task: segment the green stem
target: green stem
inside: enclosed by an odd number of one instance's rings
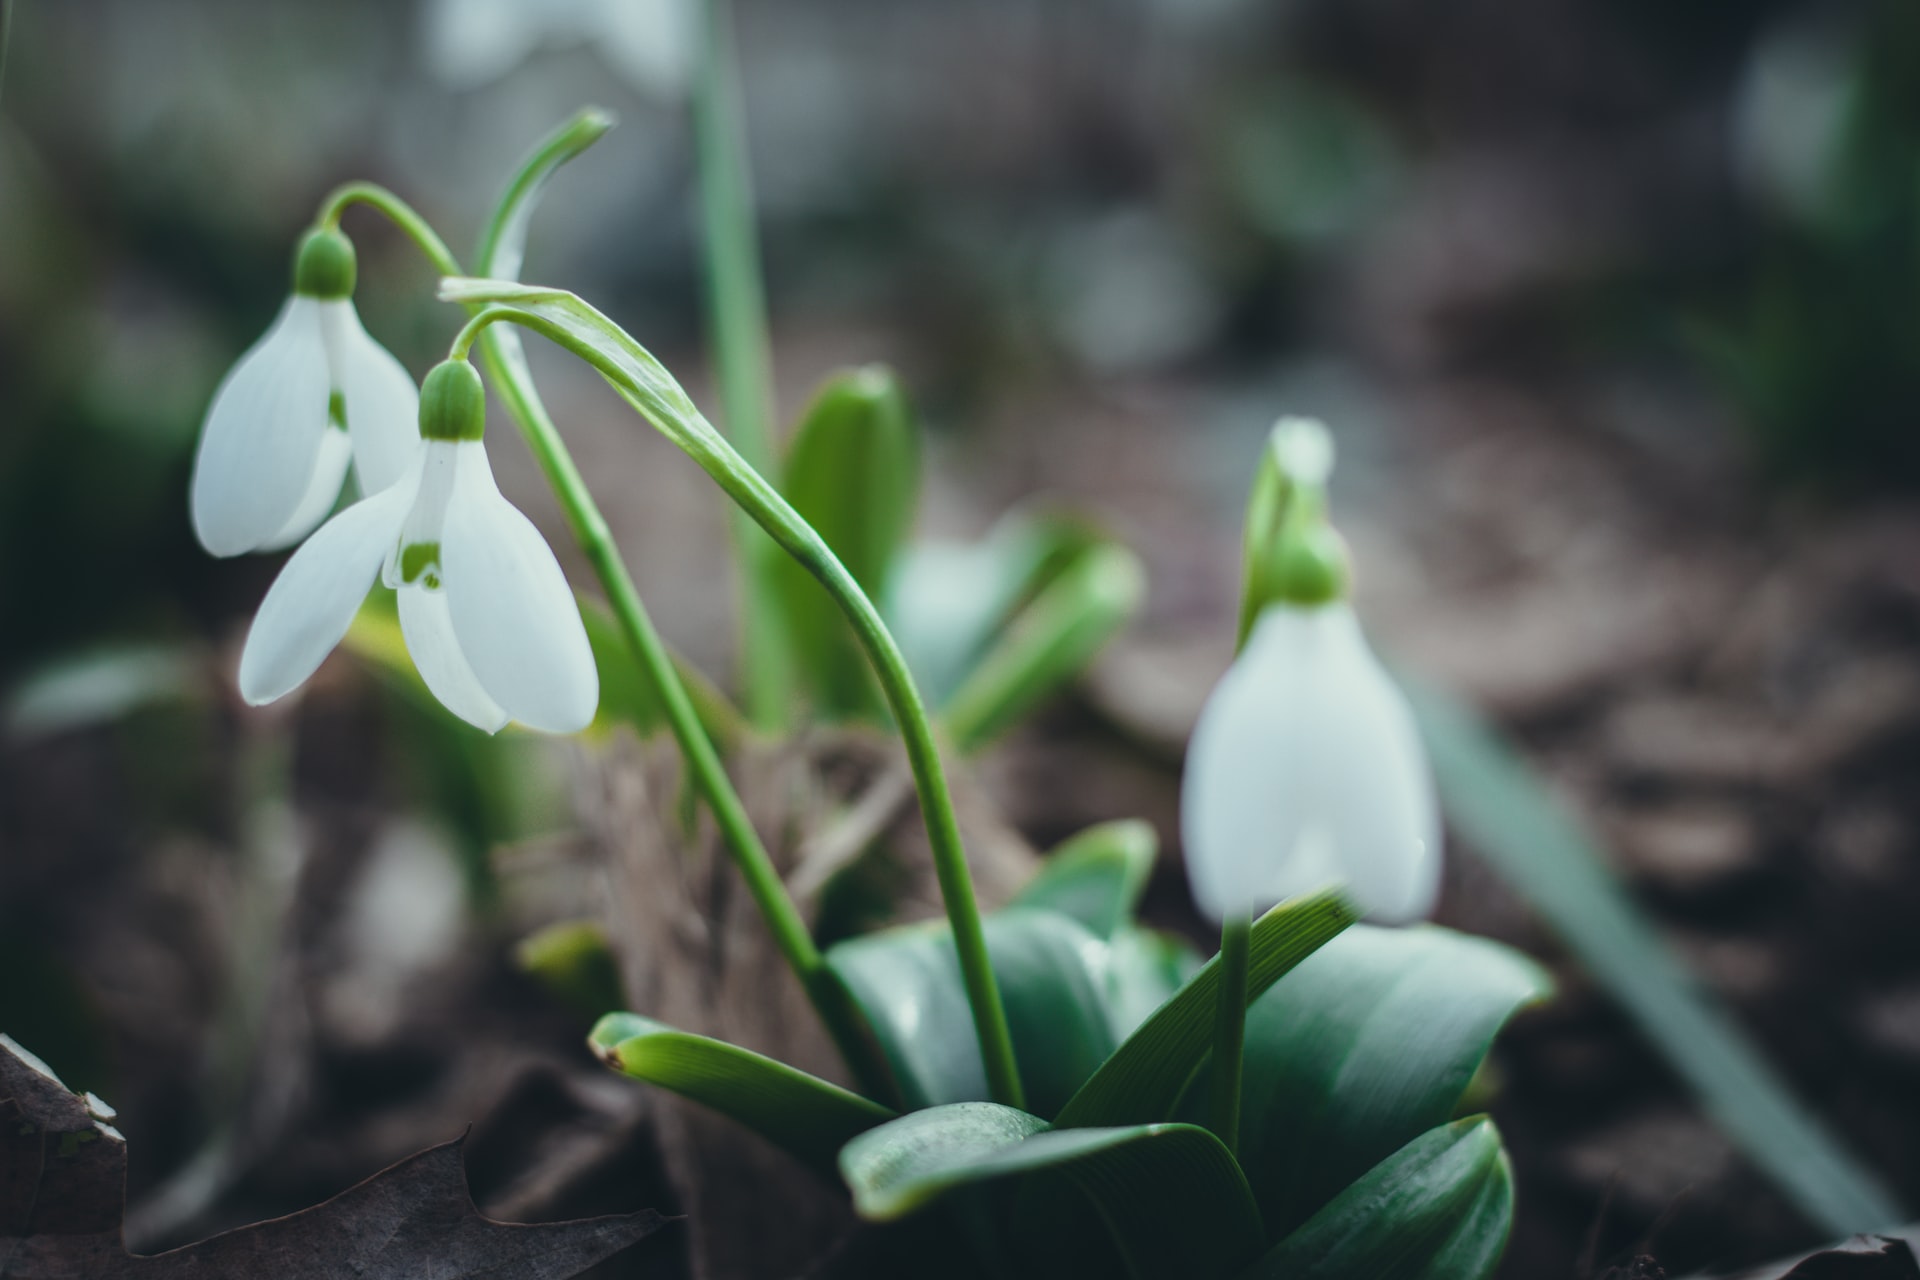
[[[573,533],[600,580],[611,607],[667,715],[668,723],[695,782],[780,950],[851,1069],[867,1085],[884,1078],[868,1038],[843,988],[825,961],[729,779],[666,648],[648,614],[606,522],[537,393],[518,347],[505,330],[487,333],[481,354],[487,373],[559,499]],[[456,276],[461,271],[447,246],[420,216],[394,194],[371,184],[357,183],[339,189],[327,202],[322,222],[334,226],[346,204],[358,202],[377,208],[405,230],[440,269]],[[454,347],[463,357],[482,327],[476,318],[462,329]],[[482,252],[490,256],[500,229],[491,225]]]
[[[694,123],[705,257],[708,318],[723,421],[737,450],[757,472],[774,475],[768,327],[762,269],[754,223],[750,175],[745,156],[745,133],[733,52],[729,0],[706,0],[694,102]],[[743,563],[742,622],[743,698],[750,721],[765,730],[783,729],[791,709],[791,659],[780,614],[776,550],[742,512],[732,514],[732,529]]]
[[[1230,1152],[1236,1152],[1240,1126],[1245,1015],[1247,1001],[1251,919],[1245,914],[1224,921],[1221,934],[1214,1042],[1211,1064],[1210,1118],[1209,1127]]]
[[[739,870],[780,951],[856,1076],[869,1087],[882,1078],[856,1014],[821,952],[730,781],[666,647],[647,612],[605,520],[530,381],[517,349],[502,341],[507,332],[494,329],[482,343],[482,360],[492,383],[513,416],[566,513],[569,524],[602,585],[613,612],[664,708],[672,734]]]
[[[617,351],[608,350],[580,328],[511,304],[492,305],[469,322],[455,343],[455,355],[477,332],[505,319],[549,338],[601,371],[639,413],[676,443],[781,546],[823,585],[849,619],[872,664],[902,735],[916,782],[938,881],[952,928],[992,1098],[1004,1105],[1021,1106],[1023,1093],[999,989],[992,970],[956,816],[931,723],[898,646],[863,589],[821,537],[705,419],[645,350],[613,322],[573,298],[572,302],[591,317],[592,331],[620,345]]]
[[[451,250],[426,221],[409,205],[391,191],[372,183],[352,182],[336,188],[324,201],[316,224],[327,229],[336,229],[346,208],[358,203],[374,208],[411,238],[429,260],[442,272],[458,273],[461,269]]]

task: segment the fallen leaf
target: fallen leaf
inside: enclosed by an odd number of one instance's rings
[[[480,1215],[468,1194],[459,1140],[429,1148],[304,1211],[232,1230],[165,1253],[145,1256],[127,1254],[122,1241],[126,1140],[108,1123],[114,1112],[94,1096],[72,1094],[41,1061],[0,1034],[0,1278],[7,1280],[173,1280],[271,1276],[275,1280],[483,1280],[567,1280],[655,1231],[669,1220],[652,1211],[530,1226],[497,1222]]]

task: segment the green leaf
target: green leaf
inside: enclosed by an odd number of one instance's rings
[[[591,732],[603,736],[619,723],[630,725],[645,739],[668,728],[665,709],[652,682],[640,664],[624,632],[607,606],[589,597],[576,597],[600,677],[600,700]],[[696,668],[675,653],[672,662],[709,737],[722,746],[739,738],[746,728],[737,708]]]
[[[527,936],[514,948],[514,961],[572,1009],[594,1019],[624,1003],[624,986],[604,928],[595,920],[558,921]]]
[[[1096,825],[1068,839],[1047,854],[1038,872],[1015,896],[1010,905],[1048,908],[1078,921],[1097,936],[1110,939],[1132,916],[1152,869],[1158,849],[1158,836],[1150,824],[1137,820],[1121,820]]]
[[[1055,1122],[1061,1128],[1162,1120],[1171,1115],[1184,1087],[1211,1046],[1219,963],[1217,955],[1124,1041],[1067,1103]],[[1270,910],[1254,923],[1249,942],[1248,999],[1252,999],[1356,920],[1354,911],[1336,891],[1327,890],[1293,899]]]
[[[1113,1050],[1116,1043],[1107,996],[1108,947],[1076,922],[1054,911],[1019,907],[996,913],[984,921],[987,945],[1013,1039],[1027,1103],[1042,1116],[1055,1112]],[[861,1008],[879,1041],[906,1108],[918,1108],[990,1097],[950,929],[942,922],[889,929],[839,943],[827,952],[827,961]]]
[[[1533,961],[1497,943],[1429,926],[1400,930],[1356,925],[1300,964],[1248,1007],[1239,1155],[1273,1238],[1283,1237],[1374,1164],[1453,1115],[1500,1028],[1517,1008],[1547,995],[1551,980]],[[1205,1068],[1188,1099],[1205,1098]]]
[[[539,143],[504,191],[487,224],[474,262],[478,276],[517,281],[524,258],[526,236],[531,218],[547,183],[562,165],[579,155],[613,127],[615,117],[600,108],[583,108]]]
[[[1116,1041],[1124,1041],[1203,967],[1206,959],[1181,937],[1155,930],[1126,925],[1110,939],[1108,999],[1110,1016]]]
[[[1808,1217],[1836,1236],[1876,1230],[1908,1217],[1881,1181],[1855,1160],[1821,1122],[1801,1106],[1731,1016],[1706,993],[1623,891],[1593,843],[1509,746],[1471,711],[1429,689],[1407,689],[1431,756],[1443,805],[1453,826],[1551,924],[1582,962],[1626,1008],[1666,1059],[1697,1093],[1710,1114]]]
[[[918,489],[918,447],[911,413],[894,374],[880,365],[835,373],[822,387],[796,429],[786,454],[782,491],[796,511],[811,523],[870,597],[878,598],[911,523]],[[822,586],[791,558],[781,557],[778,573],[789,638],[817,709],[829,716],[880,716],[883,705],[851,627]]]
[[[853,1139],[841,1155],[840,1168],[862,1216],[879,1222],[903,1217],[959,1189],[1036,1176],[1064,1179],[1086,1196],[1113,1238],[1132,1276],[1223,1276],[1256,1254],[1262,1242],[1257,1211],[1236,1163],[1213,1135],[1195,1126],[1176,1124],[1052,1131],[1036,1117],[1011,1108],[976,1101],[914,1112]]]
[[[1016,512],[1003,516],[979,542],[929,541],[906,547],[887,585],[884,614],[930,706],[942,706],[969,675],[998,633],[1067,566],[1090,547],[1112,541],[1085,520]]]
[[[1484,1117],[1472,1117],[1430,1130],[1382,1161],[1240,1275],[1243,1280],[1480,1280],[1494,1270],[1509,1234],[1513,1203],[1511,1171],[1495,1125]]]
[[[894,1111],[843,1088],[746,1049],[676,1029],[632,1013],[611,1013],[602,1018],[589,1035],[589,1045],[611,1068],[698,1102],[743,1124],[824,1176],[833,1177],[838,1150],[855,1136],[894,1117]]]
[[[1115,543],[1090,548],[1043,587],[987,652],[942,706],[942,715],[957,746],[964,751],[976,751],[1080,673],[1103,646],[1137,611],[1147,591],[1144,569],[1133,552]]]

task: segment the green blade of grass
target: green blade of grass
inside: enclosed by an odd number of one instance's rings
[[[1887,1188],[1847,1152],[1833,1134],[1797,1101],[1766,1059],[1724,1008],[1705,991],[1622,890],[1594,844],[1509,745],[1471,710],[1431,690],[1410,686],[1408,693],[1431,755],[1442,803],[1453,826],[1522,894],[1632,1016],[1721,1127],[1813,1223],[1839,1237],[1884,1228],[1905,1218]]]

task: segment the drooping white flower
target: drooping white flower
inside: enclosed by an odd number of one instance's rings
[[[1337,882],[1370,917],[1397,923],[1428,914],[1438,890],[1440,829],[1428,764],[1408,705],[1370,650],[1346,599],[1350,575],[1345,545],[1325,517],[1325,485],[1335,460],[1332,437],[1318,420],[1283,417],[1275,426],[1255,477],[1248,515],[1242,653],[1210,696],[1189,745],[1182,791],[1182,830],[1190,883],[1197,904],[1218,922],[1255,913],[1289,897]]]
[[[398,482],[417,445],[417,391],[407,370],[364,330],[351,301],[356,264],[350,243],[337,230],[310,231],[296,255],[293,291],[273,324],[230,370],[211,400],[197,452],[191,485],[192,522],[200,543],[219,557],[283,548],[304,538],[333,508],[351,461],[363,492],[374,493]]]
[[[691,78],[697,18],[695,0],[427,0],[422,11],[422,37],[430,71],[445,84],[455,88],[471,88],[499,78],[540,49],[589,44],[635,89],[669,99],[684,92]]]
[[[579,731],[591,721],[598,703],[598,674],[577,605],[553,552],[531,521],[498,492],[482,440],[484,395],[478,375],[466,361],[448,361],[431,372],[421,394],[420,434],[426,439],[399,481],[333,517],[291,557],[264,599],[242,653],[238,683],[243,697],[255,706],[277,700],[304,682],[340,641],[377,576],[396,589],[401,627],[410,655],[427,686],[452,713],[491,733],[511,720],[555,734]]]
[[[1183,783],[1181,824],[1189,882],[1198,905],[1215,921],[1260,912],[1281,900],[1338,882],[1369,918],[1399,923],[1429,914],[1438,890],[1441,836],[1430,772],[1408,705],[1367,645],[1349,605],[1339,601],[1315,605],[1273,604],[1265,609],[1240,657],[1210,696],[1188,747]]]

